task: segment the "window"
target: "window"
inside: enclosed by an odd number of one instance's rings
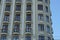
[[[23,0],[16,0],[16,2],[21,2]]]
[[[38,40],[45,40],[44,36],[40,36],[40,34]]]
[[[10,5],[6,5],[5,11],[10,11]]]
[[[8,25],[6,23],[4,26],[3,24],[2,31],[3,33],[7,33],[8,31]]]
[[[31,32],[31,24],[26,24],[26,32]]]
[[[45,0],[46,3],[48,3],[48,0]]]
[[[46,16],[46,21],[49,22],[49,16]]]
[[[31,10],[31,4],[27,4],[27,6],[26,10],[29,11]]]
[[[43,5],[38,4],[40,5],[38,5],[38,10],[43,10]]]
[[[51,39],[54,40],[54,38]]]
[[[6,2],[11,2],[11,0],[6,0]]]
[[[26,21],[31,21],[31,14],[26,14]]]
[[[44,1],[42,0],[37,0],[40,1]]]
[[[38,14],[38,20],[39,20],[43,21],[44,19],[43,14]]]
[[[1,35],[1,40],[7,40],[7,36],[4,34]]]
[[[0,0],[0,4],[1,2],[1,0]]]
[[[50,33],[50,28],[47,24],[47,32]]]
[[[38,24],[38,31],[44,31],[44,24]]]
[[[48,12],[48,7],[46,5],[46,12]]]
[[[19,40],[19,35],[15,34],[14,36],[13,34],[13,40]]]
[[[19,27],[20,29],[19,25],[20,26],[19,24],[15,24],[13,30],[13,32],[19,32],[20,31]]]
[[[51,40],[50,36],[49,38],[48,36],[48,40]]]
[[[31,40],[31,36],[27,35],[26,37],[25,35],[25,40]]]
[[[4,21],[9,21],[9,15],[5,15],[4,17]]]
[[[16,5],[16,11],[21,11],[21,5]]]
[[[51,27],[51,32],[53,35],[53,29]]]
[[[15,17],[15,21],[20,21],[20,14],[16,14]]]
[[[30,2],[33,0],[26,0]]]

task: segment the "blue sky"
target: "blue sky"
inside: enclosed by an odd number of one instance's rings
[[[55,40],[59,40],[58,39],[60,40],[60,0],[51,0],[50,6],[51,8],[52,15],[52,19],[53,25],[52,25],[54,33],[53,35]]]

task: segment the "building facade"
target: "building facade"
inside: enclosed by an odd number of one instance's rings
[[[53,33],[52,24],[51,17],[50,4],[50,0],[0,0],[0,40],[53,40]]]

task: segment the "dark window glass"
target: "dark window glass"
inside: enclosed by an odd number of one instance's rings
[[[26,32],[31,32],[31,24],[26,24]]]
[[[40,1],[44,1],[42,0],[37,0]]]
[[[48,12],[48,7],[46,5],[46,12]]]
[[[46,16],[46,21],[49,22],[49,16]]]
[[[44,31],[44,24],[38,24],[38,31]]]
[[[16,14],[15,17],[15,21],[20,21],[20,14]]]
[[[47,32],[50,33],[50,28],[47,24]]]
[[[25,40],[31,40],[31,36],[25,36]]]
[[[11,2],[11,0],[6,0],[6,2]]]
[[[10,5],[6,5],[5,10],[6,11],[10,11]]]
[[[31,21],[31,14],[26,14],[26,21]]]
[[[50,36],[49,38],[48,36],[48,40],[51,40]]]
[[[3,25],[2,30],[3,33],[7,33],[8,29],[8,25]]]
[[[39,39],[37,40],[45,40],[44,36],[40,36],[39,34]]]
[[[43,5],[38,5],[38,10],[43,10]]]
[[[19,40],[19,35],[13,35],[13,40]]]
[[[15,32],[19,32],[19,27],[20,29],[19,24],[15,24],[17,25],[14,25],[13,31]]]
[[[1,2],[1,0],[0,0],[0,4]]]
[[[16,0],[16,2],[21,2],[23,0]]]
[[[9,21],[9,15],[5,15],[4,17],[4,21]]]
[[[39,20],[43,21],[44,19],[43,14],[38,14],[38,20]]]
[[[33,0],[26,0],[30,2]]]
[[[54,38],[51,39],[54,40]]]
[[[28,5],[27,3],[27,6],[26,10],[31,10],[31,5],[30,4]]]
[[[1,35],[1,40],[7,40],[7,36],[4,34]]]
[[[16,11],[21,11],[21,5],[16,5]]]
[[[45,0],[46,3],[48,3],[48,0]]]

